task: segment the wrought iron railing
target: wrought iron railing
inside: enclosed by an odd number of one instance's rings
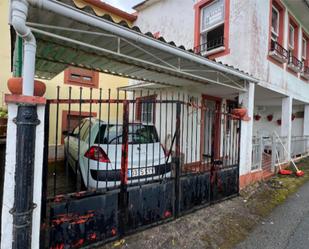
[[[218,37],[212,40],[209,40],[205,43],[199,45],[194,48],[194,52],[198,54],[200,53],[204,53],[220,47],[223,47],[224,45],[224,37],[222,36],[220,37]]]
[[[291,64],[300,70],[302,69],[303,65],[302,61],[298,60],[295,56],[293,56],[292,52],[289,52],[290,56],[289,54],[289,64]]]
[[[303,74],[308,75],[309,75],[309,67],[307,66],[303,66]]]
[[[289,54],[288,50],[287,50],[281,46],[278,42],[271,40],[271,51],[274,52],[275,52],[283,58],[288,60],[289,58]]]

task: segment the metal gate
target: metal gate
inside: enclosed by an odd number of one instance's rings
[[[209,108],[196,97],[170,92],[134,91],[130,92],[95,89],[61,89],[57,87],[57,98],[48,100],[46,107],[45,128],[44,169],[42,211],[41,248],[76,248],[105,243],[141,229],[173,219],[196,209],[238,194],[239,165],[240,121],[225,111],[225,105],[218,109]]]

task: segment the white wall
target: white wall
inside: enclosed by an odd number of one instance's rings
[[[230,46],[231,54],[217,59],[225,63],[230,64],[248,72],[260,80],[260,85],[302,101],[309,102],[309,90],[308,83],[290,73],[285,70],[286,66],[285,64],[283,69],[281,68],[267,59],[269,39],[269,26],[270,0],[256,1],[258,0],[231,0],[230,29]],[[285,19],[285,26],[284,43],[286,49],[287,43],[287,37],[288,23]],[[303,28],[300,25],[300,30]]]
[[[215,59],[233,66],[249,73],[260,80],[260,85],[267,88],[305,102],[309,102],[309,88],[307,83],[271,62],[267,59],[269,39],[269,28],[270,0],[230,0],[230,19],[229,44],[230,54]],[[134,24],[140,27],[143,32],[151,31],[153,33],[160,31],[160,34],[168,41],[172,40],[178,45],[184,44],[187,49],[193,48],[194,40],[194,11],[193,7],[196,1],[188,0],[162,0],[138,12],[138,18]],[[287,33],[288,22],[286,20],[285,25],[285,29]],[[284,44],[286,45],[287,34],[284,34],[285,40]]]
[[[138,17],[134,24],[140,28],[143,33],[148,32],[157,33],[155,32],[160,32],[160,35],[164,37],[167,42],[171,41],[175,42],[177,46],[184,45],[186,49],[192,49],[194,45],[194,8],[193,10],[194,0],[162,0],[137,13]]]
[[[281,106],[269,106],[262,111],[255,111],[256,115],[258,112],[258,114],[263,117],[258,121],[254,120],[253,129],[253,136],[261,136],[265,137],[270,136],[275,130],[279,135],[281,132],[281,126],[277,124],[277,120],[282,118],[281,117]],[[302,136],[303,134],[303,118],[295,118],[292,122],[292,136]],[[299,112],[303,112],[303,107],[301,106],[293,106],[293,113]],[[273,116],[273,120],[268,122],[267,117],[269,115],[272,114]],[[257,106],[254,110],[258,110]]]

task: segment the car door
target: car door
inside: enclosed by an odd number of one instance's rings
[[[80,138],[83,134],[83,132],[85,129],[83,128],[86,121],[87,120],[82,120],[80,124],[81,125],[76,126],[71,134],[64,139],[66,151],[67,153],[67,159],[69,163],[72,167],[75,172],[76,166],[77,161],[78,163],[78,157],[79,147],[80,141],[79,143]]]

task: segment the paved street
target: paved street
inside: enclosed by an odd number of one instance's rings
[[[239,244],[235,249],[305,249],[309,249],[309,183],[305,183],[295,194],[290,197],[281,205],[276,208],[269,217],[259,224],[246,240]]]

